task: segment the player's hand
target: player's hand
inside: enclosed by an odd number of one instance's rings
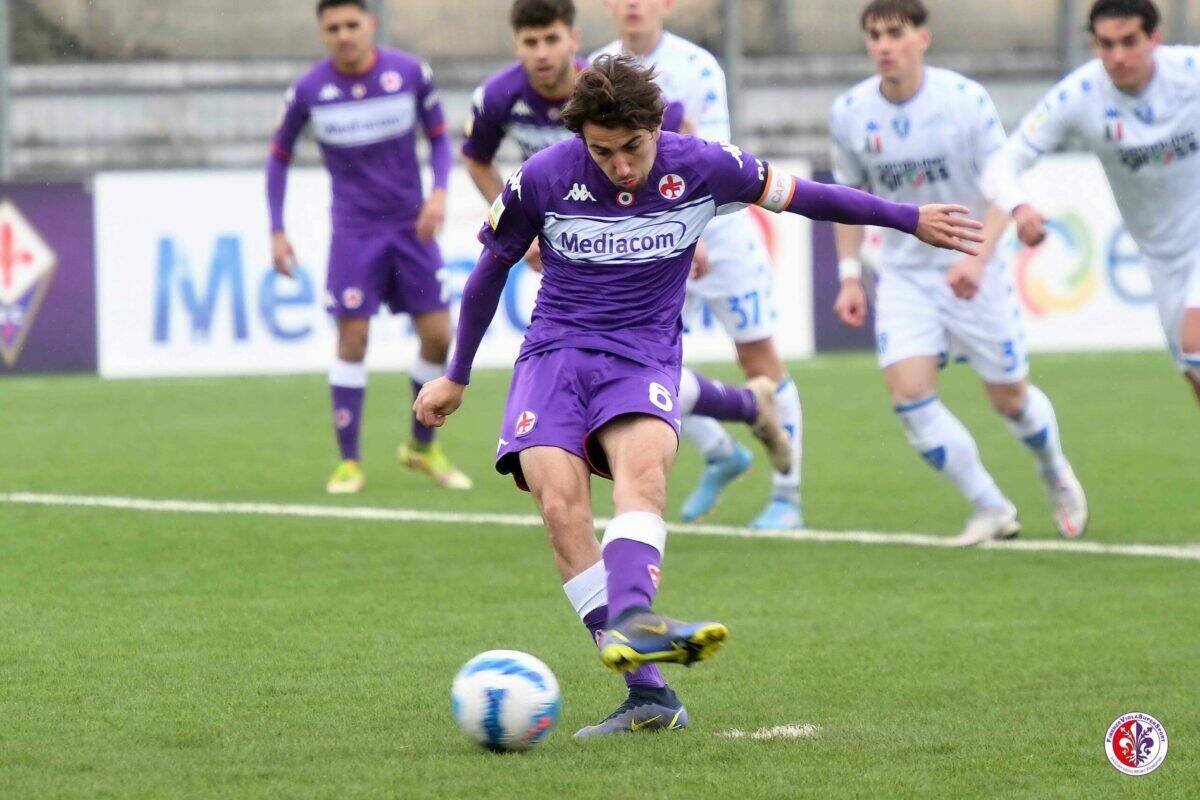
[[[966,258],[959,261],[952,266],[947,275],[947,280],[955,296],[963,300],[971,300],[978,292],[981,285],[986,265],[983,261],[977,258]]]
[[[272,256],[273,266],[276,271],[288,277],[292,277],[296,259],[293,248],[284,231],[275,231],[272,235]]]
[[[840,320],[849,327],[860,327],[865,323],[867,316],[867,299],[861,281],[857,278],[847,278],[841,281],[841,287],[834,305],[834,310]]]
[[[1040,245],[1046,236],[1044,216],[1028,204],[1022,204],[1013,210],[1013,217],[1017,225],[1017,232],[1020,239],[1027,247],[1034,247]]]
[[[416,229],[418,237],[421,241],[428,242],[433,240],[445,221],[446,207],[446,193],[444,189],[435,189],[423,205],[417,220]]]
[[[538,273],[542,272],[543,267],[540,249],[540,240],[535,239],[530,246],[523,260],[530,269]]]
[[[462,404],[465,385],[454,382],[447,377],[443,376],[424,384],[413,404],[412,409],[420,423],[428,427],[440,427],[444,425],[448,416],[456,411]]]
[[[983,243],[984,237],[978,232],[984,227],[983,223],[965,216],[971,211],[966,207],[959,205],[928,204],[920,207],[920,214],[918,224],[914,234],[919,240],[936,247],[958,251],[974,257],[980,252],[972,243]]]
[[[689,274],[689,280],[698,280],[706,276],[711,271],[711,262],[707,252],[707,248],[704,242],[701,240],[697,242]]]

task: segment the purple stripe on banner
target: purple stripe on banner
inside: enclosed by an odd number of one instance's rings
[[[96,371],[97,364],[96,316],[92,198],[81,183],[51,183],[47,184],[0,184],[0,375],[16,372]]]
[[[812,231],[813,253],[813,310],[815,345],[817,351],[874,349],[874,319],[873,308],[864,326],[856,329],[844,325],[836,316],[833,309],[840,287],[837,271],[837,257],[832,222],[814,222]],[[832,183],[832,174],[827,171],[817,171],[813,179],[825,183]]]

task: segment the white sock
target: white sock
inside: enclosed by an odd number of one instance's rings
[[[607,603],[606,572],[604,562],[601,560],[568,581],[563,586],[564,592],[575,611],[582,621],[590,612]]]
[[[335,359],[329,370],[329,382],[331,386],[359,389],[365,388],[367,383],[367,370],[364,362],[350,362],[339,359]]]
[[[695,447],[696,447],[708,462],[727,458],[734,453],[734,442],[732,437],[720,423],[711,418],[689,414],[683,417],[681,425],[681,435]]]
[[[896,411],[904,424],[908,440],[931,466],[943,472],[962,494],[976,509],[993,508],[1003,505],[1006,499],[981,462],[976,443],[966,428],[940,401],[936,395],[924,400],[896,407]]]
[[[803,427],[801,402],[796,385],[790,377],[785,376],[779,386],[776,393],[777,406],[781,423],[789,435],[791,442],[791,467],[785,475],[777,472],[773,475],[773,499],[798,503],[801,478],[801,466]]]
[[[1004,417],[1008,427],[1016,437],[1025,443],[1038,461],[1044,478],[1050,481],[1068,465],[1062,449],[1055,412],[1050,400],[1039,388],[1031,384],[1027,388],[1027,399],[1026,406],[1020,414],[1014,417]]]
[[[418,356],[409,371],[410,378],[415,383],[422,385],[439,377],[445,372],[445,365],[432,362],[423,359]]]
[[[681,371],[679,393],[680,413],[685,416],[691,414],[698,400],[699,392],[699,386],[694,372],[684,366]]]

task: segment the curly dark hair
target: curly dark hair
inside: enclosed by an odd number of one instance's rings
[[[586,122],[606,128],[627,128],[637,130],[654,130],[661,126],[665,104],[658,86],[653,82],[654,70],[650,67],[642,67],[631,57],[606,55],[599,58],[579,75],[572,95],[562,113],[561,119],[567,129],[579,134]]]

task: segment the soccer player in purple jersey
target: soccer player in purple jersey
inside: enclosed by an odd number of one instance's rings
[[[712,217],[753,204],[821,219],[898,228],[932,244],[973,254],[981,223],[960,217],[963,207],[899,205],[853,189],[811,183],[782,174],[738,147],[660,131],[664,103],[651,71],[623,57],[602,57],[580,75],[562,119],[577,136],[540,151],[508,179],[479,236],[486,246],[465,287],[455,354],[446,375],[424,386],[414,405],[421,422],[439,427],[461,404],[475,353],[497,307],[509,269],[540,236],[545,276],[514,372],[497,452],[496,469],[533,494],[543,517],[567,597],[598,644],[603,664],[625,674],[629,698],[607,719],[576,734],[581,737],[640,730],[669,730],[685,726],[688,714],[659,671],[657,663],[690,663],[708,658],[723,644],[728,630],[720,622],[680,622],[652,612],[668,530],[662,516],[668,476],[678,445],[682,312],[686,282],[698,238]],[[589,483],[591,473],[612,479],[615,513],[598,545],[594,532]]]
[[[272,141],[267,173],[274,268],[289,276],[296,258],[284,228],[283,212],[288,166],[300,131],[310,122],[332,182],[332,233],[327,276],[327,308],[338,324],[338,353],[330,373],[334,425],[342,461],[325,487],[331,493],[357,493],[366,479],[359,464],[359,433],[367,376],[364,364],[371,318],[385,302],[394,313],[409,312],[420,341],[419,357],[410,372],[413,392],[443,372],[451,338],[447,299],[440,278],[442,259],[434,238],[444,219],[446,189],[452,161],[451,144],[428,64],[407,53],[374,47],[376,23],[363,0],[320,0],[317,6],[319,32],[330,55],[307,71],[288,92],[284,117]],[[413,418],[411,439],[400,446],[399,457],[407,466],[423,471],[445,488],[470,489],[471,480],[451,464],[434,440],[434,431]],[[424,199],[416,150],[416,127],[419,123],[430,143],[434,191]]]

